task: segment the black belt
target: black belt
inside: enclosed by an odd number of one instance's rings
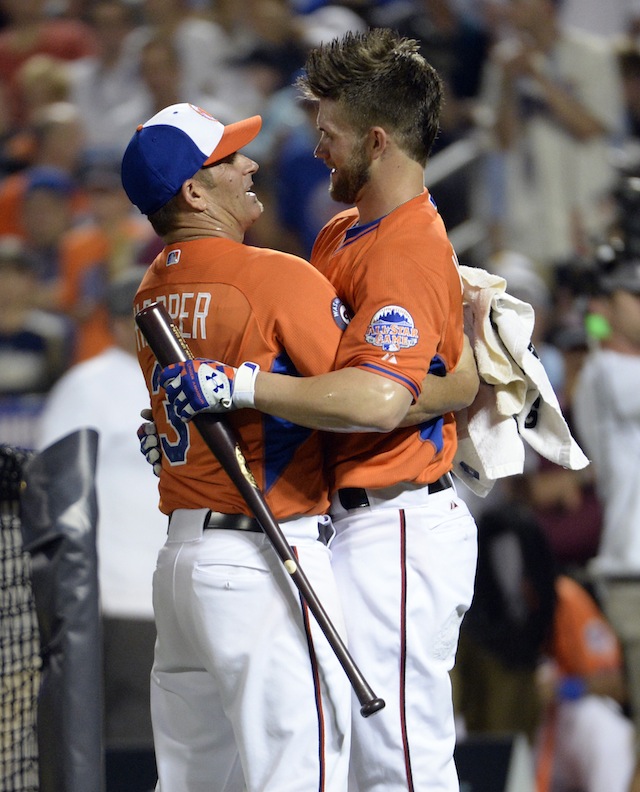
[[[205,522],[204,529],[226,529],[257,532],[262,532],[260,525],[256,519],[244,514],[225,514],[217,512],[211,512]]]
[[[244,514],[225,514],[211,511],[205,522],[204,529],[225,529],[256,532],[264,532],[256,519]],[[327,546],[330,535],[327,534],[325,526],[319,523],[318,527],[319,533],[318,540]]]
[[[370,504],[367,492],[364,488],[343,488],[337,491],[338,500],[345,510],[349,510],[371,506]],[[428,494],[434,494],[440,492],[453,486],[451,474],[447,473],[434,482],[425,485]]]

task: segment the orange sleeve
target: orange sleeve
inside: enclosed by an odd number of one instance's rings
[[[343,336],[335,368],[359,367],[392,379],[407,388],[415,400],[419,395],[424,378],[432,365],[443,375],[457,364],[462,348],[462,289],[455,256],[442,223],[426,192],[389,215],[362,227],[353,224],[355,218],[352,212],[345,212],[323,229],[313,250],[312,263],[327,277],[354,316]]]
[[[414,399],[418,397],[425,376],[435,355],[442,348],[443,330],[454,324],[459,313],[458,328],[461,334],[462,321],[461,300],[459,305],[452,306],[449,299],[450,289],[446,280],[447,266],[436,266],[433,272],[427,272],[421,260],[410,251],[406,251],[400,268],[392,239],[377,243],[375,254],[367,263],[366,288],[362,288],[363,298],[343,338],[335,367],[356,366],[395,380],[409,389]],[[452,348],[444,351],[449,360],[443,362],[446,369],[453,368],[461,351]],[[432,260],[444,261],[444,244],[442,249],[431,252]]]
[[[568,576],[560,576],[556,584],[557,602],[553,635],[553,655],[561,671],[567,675],[584,676],[600,671],[617,669],[621,667],[622,660],[620,646],[616,635],[602,613],[596,602],[582,586]]]

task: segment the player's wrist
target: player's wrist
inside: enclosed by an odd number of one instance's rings
[[[238,367],[234,376],[233,397],[232,396],[233,406],[238,409],[245,408],[253,408],[255,405],[255,384],[257,376],[260,370],[260,366],[252,362],[244,362]]]

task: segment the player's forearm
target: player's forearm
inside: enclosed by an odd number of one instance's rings
[[[465,372],[453,382],[452,375],[441,377],[428,374],[423,383],[422,393],[418,401],[411,406],[400,424],[402,426],[410,426],[419,424],[448,412],[455,412],[469,406],[474,400],[478,390],[479,382],[477,375]]]
[[[314,377],[291,377],[261,371],[258,375],[255,388],[255,407],[261,411],[309,428],[338,432],[387,432],[397,427],[405,415],[411,401],[411,396],[408,390],[386,378],[354,368],[349,368]]]
[[[448,412],[455,412],[469,406],[474,400],[477,394],[479,386],[479,377],[472,348],[467,336],[465,334],[462,355],[455,370],[442,377],[428,374],[423,382],[421,395],[416,403],[411,406],[402,421],[400,426],[413,426],[424,422]]]

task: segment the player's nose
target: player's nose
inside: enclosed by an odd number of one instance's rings
[[[245,173],[254,173],[258,171],[259,167],[258,163],[250,158],[244,154],[239,154],[242,159],[242,171]]]
[[[326,152],[321,141],[316,145],[313,154],[314,158],[319,158],[326,161]]]

